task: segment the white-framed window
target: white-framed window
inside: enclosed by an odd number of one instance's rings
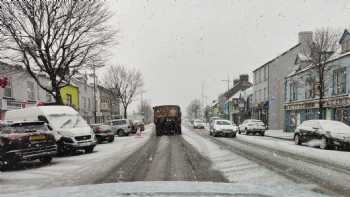
[[[344,68],[340,68],[333,71],[333,95],[344,94],[346,93],[346,69]]]
[[[27,81],[27,91],[26,89],[27,95],[27,99],[33,101],[35,100],[35,95],[34,82],[30,81]]]
[[[13,89],[12,88],[12,84],[11,79],[12,78],[8,77],[7,84],[5,88],[4,89],[4,97],[10,97],[10,99],[13,95],[12,94]]]
[[[68,106],[72,106],[72,95],[70,94],[66,94],[66,105]]]

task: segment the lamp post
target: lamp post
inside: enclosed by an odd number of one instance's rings
[[[227,92],[225,96],[227,101],[227,106],[228,104],[227,108],[228,116],[228,120],[230,120],[230,108],[229,99],[228,101],[229,97],[228,95],[230,88],[230,80],[228,75],[227,78],[228,79],[222,80],[220,81],[227,82]]]

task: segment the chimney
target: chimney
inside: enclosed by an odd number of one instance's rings
[[[308,44],[312,43],[313,39],[313,32],[311,31],[301,31],[303,32],[299,32],[298,35],[299,43],[300,43],[305,46],[310,45]]]
[[[241,82],[245,81],[243,82],[248,82],[249,80],[249,75],[247,74],[241,74],[239,77],[239,79]]]

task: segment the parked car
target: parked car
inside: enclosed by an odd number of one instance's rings
[[[245,119],[241,125],[239,125],[239,134],[243,133],[247,135],[251,134],[255,134],[254,135],[258,133],[262,136],[264,136],[266,128],[265,124],[260,120],[252,119]]]
[[[113,142],[114,140],[114,134],[110,125],[100,124],[92,124],[90,125],[94,132],[97,140],[97,143],[101,143],[105,141],[109,142]]]
[[[128,119],[114,119],[109,121],[109,125],[111,125],[113,133],[121,137],[122,136],[128,136],[131,132],[131,127],[130,123]]]
[[[43,121],[47,123],[48,127],[55,136],[56,141],[58,146],[58,154],[64,154],[76,151],[77,150],[83,150],[87,153],[92,153],[96,143],[95,135],[91,128],[87,123],[80,115],[76,110],[68,106],[54,105],[52,106],[45,106],[29,107],[21,109],[7,111],[5,115],[5,120],[14,121],[21,121],[25,120],[30,121]]]
[[[50,163],[53,157],[57,152],[57,147],[54,135],[50,132],[47,126],[44,122],[40,121],[22,121],[7,125],[0,130],[0,169],[4,170],[22,161],[39,159],[43,163]]]
[[[205,124],[204,123],[202,120],[197,119],[193,121],[193,128],[196,129],[204,129]]]
[[[336,147],[342,149],[350,149],[350,127],[342,122],[330,120],[308,120],[301,123],[295,130],[294,138],[295,144],[300,145],[305,142],[316,139],[320,140],[320,149],[328,149]]]
[[[218,136],[235,137],[236,137],[236,133],[238,129],[236,125],[230,121],[221,119],[218,119],[213,121],[213,129],[210,133],[210,135],[214,136],[214,137]]]

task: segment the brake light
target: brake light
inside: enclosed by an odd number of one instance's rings
[[[95,130],[96,134],[97,133],[103,132],[102,131],[98,126]]]

